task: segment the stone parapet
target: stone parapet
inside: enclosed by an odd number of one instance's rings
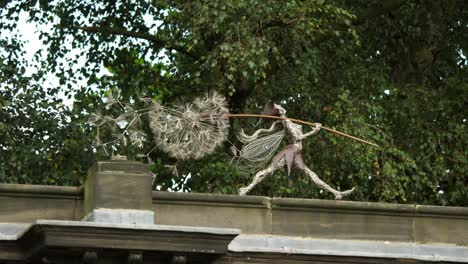
[[[5,222],[11,222],[30,223],[38,219],[49,219],[74,220],[83,218],[83,188],[79,187],[48,186],[42,185],[5,184],[0,184],[0,223]]]
[[[273,198],[265,197],[208,194],[153,192],[153,210],[157,211],[159,215],[157,222],[161,224],[193,225],[237,228],[241,229],[243,234],[275,235],[330,239],[341,239],[383,241],[425,243],[438,243],[462,245],[468,246],[468,208],[418,205],[410,205],[347,201],[337,201],[310,199]]]
[[[153,192],[151,205],[148,211],[155,212],[155,224],[242,229],[242,234],[275,235],[293,237],[305,237],[319,239],[339,239],[404,242],[411,242],[425,244],[450,244],[468,246],[468,208],[393,204],[346,201],[335,201],[308,199],[270,198],[266,197],[188,193]],[[84,218],[83,189],[74,187],[36,186],[26,185],[0,184],[0,222],[15,222],[30,223],[38,219],[71,220],[79,221]]]

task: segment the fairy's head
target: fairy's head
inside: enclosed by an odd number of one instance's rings
[[[268,115],[279,116],[284,117],[286,113],[286,110],[280,105],[269,102],[269,103],[266,104],[261,114]]]
[[[279,116],[284,117],[286,115],[286,111],[281,105],[275,104],[274,105],[274,109],[278,111],[279,115]]]

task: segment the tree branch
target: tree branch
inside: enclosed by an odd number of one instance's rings
[[[78,27],[78,29],[91,33],[98,33],[108,35],[117,35],[147,40],[152,43],[161,48],[165,48],[170,50],[174,50],[180,53],[195,59],[198,59],[194,54],[189,51],[184,47],[168,45],[168,43],[160,38],[156,36],[142,32],[138,32],[130,31],[121,28],[107,27],[101,27],[91,26],[89,27]]]

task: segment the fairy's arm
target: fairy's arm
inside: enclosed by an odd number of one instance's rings
[[[320,131],[320,130],[322,126],[323,125],[319,123],[315,123],[315,127],[312,127],[311,125],[312,130],[306,133],[301,136],[301,140],[306,138],[307,137],[308,137],[315,134]]]
[[[304,134],[302,131],[302,126],[296,124],[289,120],[284,120],[286,121],[283,121],[285,126],[290,132],[292,136],[295,141],[301,141],[307,137],[308,137],[316,133],[320,130],[321,126],[321,124],[319,123],[315,123],[315,125],[310,132]]]
[[[263,133],[268,133],[272,132],[275,128],[277,123],[282,122],[280,121],[275,121],[271,126],[269,129],[259,129],[256,131],[251,135],[250,136],[246,134],[245,133],[242,128],[238,136],[238,138],[242,143],[246,143],[251,142],[256,139],[257,139],[260,134]]]

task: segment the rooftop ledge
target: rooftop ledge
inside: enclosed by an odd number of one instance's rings
[[[377,203],[366,202],[321,200],[313,199],[299,199],[194,193],[152,192],[149,210],[155,213],[155,224],[167,225],[241,229],[242,234],[263,235],[273,235],[322,239],[340,239],[382,241],[449,244],[468,246],[468,208]],[[0,222],[8,222],[31,223],[38,219],[78,221],[84,219],[84,188],[9,184],[0,184]]]
[[[454,207],[411,204],[402,204],[367,202],[326,200],[314,199],[280,198],[273,198],[261,196],[247,196],[201,193],[192,193],[153,191],[152,197],[154,201],[160,202],[187,203],[199,203],[228,204],[241,206],[255,206],[268,208],[299,209],[306,210],[322,208],[327,209],[331,208],[364,212],[366,211],[377,212],[392,212],[399,213],[439,215],[443,217],[450,216],[448,217],[459,216],[464,217],[468,216],[468,208],[464,207]],[[0,184],[0,197],[5,196],[34,196],[38,195],[54,197],[55,196],[67,196],[70,198],[83,199],[84,191],[83,186],[78,187],[39,185],[17,184]]]
[[[453,218],[454,217],[459,217],[463,218],[468,217],[468,207],[454,207],[411,204],[401,204],[351,201],[342,201],[311,199],[281,198],[275,198],[260,196],[247,196],[201,193],[187,193],[175,192],[153,191],[152,195],[153,203],[172,203],[199,204],[208,203],[212,205],[247,207],[276,208],[295,210],[318,210],[323,209],[328,210],[333,209],[363,213],[368,212],[372,214],[385,213],[391,213],[413,215],[428,215]],[[0,197],[11,197],[15,196],[51,198],[59,196],[64,199],[68,198],[72,199],[83,200],[84,194],[84,190],[83,186],[78,187],[39,185],[17,184],[0,184]]]
[[[241,259],[256,259],[261,263],[292,263],[291,255],[298,261],[325,260],[347,256],[358,262],[374,259],[410,259],[420,261],[465,262],[468,257],[468,208],[394,204],[366,202],[279,198],[195,193],[145,192],[145,205],[139,205],[141,192],[122,189],[117,184],[116,189],[106,190],[95,189],[94,204],[90,209],[109,208],[113,210],[143,210],[154,213],[154,224],[130,224],[83,222],[87,214],[86,189],[81,187],[66,187],[10,184],[0,184],[0,261],[3,248],[13,250],[7,253],[10,259],[23,258],[30,253],[24,251],[29,242],[41,237],[46,238],[41,245],[46,249],[65,245],[82,248],[105,247],[95,241],[114,236],[108,242],[110,247],[128,250],[147,250],[157,252],[178,252],[183,255],[173,255],[173,259],[183,259],[184,248],[189,248],[194,259],[207,254],[223,255],[227,262],[230,258]],[[105,167],[101,166],[103,186],[107,186],[107,180],[114,180]],[[143,179],[135,167],[136,173],[131,170],[131,177],[124,179],[129,184],[132,178]],[[168,240],[175,242],[169,247],[164,247]],[[137,187],[147,186],[141,181]],[[94,256],[92,252],[84,252],[89,256]],[[126,204],[122,199],[131,199]],[[126,243],[130,238],[133,244]],[[116,174],[119,179],[124,175]],[[132,208],[132,204],[141,208]]]

